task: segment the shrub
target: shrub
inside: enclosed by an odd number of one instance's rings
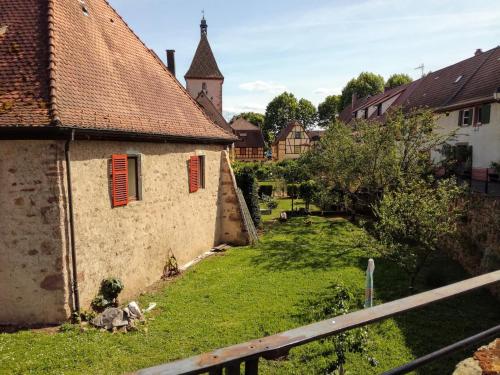
[[[250,214],[255,225],[259,226],[261,222],[260,210],[258,196],[258,184],[254,172],[251,167],[244,167],[239,169],[235,175],[238,187],[241,189],[244,198],[249,210]]]
[[[299,190],[299,186],[296,184],[287,184],[287,194],[290,198],[294,199],[298,198]]]
[[[312,200],[314,196],[318,189],[316,184],[314,180],[310,180],[300,183],[300,184],[298,188],[299,192],[299,197],[303,199],[305,203],[305,207],[308,212],[309,208],[309,207]]]
[[[111,306],[117,306],[118,304],[117,298],[119,294],[124,288],[124,286],[121,280],[117,278],[107,278],[102,281],[100,287],[99,294],[92,300],[91,304],[92,308],[96,311],[102,311]]]
[[[261,198],[264,195],[271,197],[273,192],[273,186],[271,185],[262,185],[260,186],[259,187],[258,194]]]
[[[267,202],[267,207],[272,210],[272,209],[276,209],[278,206],[278,202],[276,200],[272,199]]]

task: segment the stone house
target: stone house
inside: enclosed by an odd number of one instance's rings
[[[98,291],[101,280],[107,277],[119,277],[124,283],[123,300],[133,296],[160,278],[170,255],[174,255],[182,266],[219,243],[246,244],[248,239],[235,189],[235,180],[228,160],[227,149],[237,138],[213,123],[161,62],[141,41],[105,0],[26,0],[21,3],[8,0],[0,0],[0,244],[0,324],[41,324],[58,323],[67,319],[72,311],[87,309]]]
[[[262,161],[266,160],[265,153],[265,143],[263,134],[260,128],[241,117],[240,117],[231,122],[231,127],[239,140],[234,143],[234,151],[235,159],[241,161]]]
[[[284,128],[283,128],[277,136],[272,146],[272,158],[276,161],[287,159],[295,159],[299,158],[301,154],[309,150],[311,145],[311,141],[308,133],[300,122],[296,121],[292,121]]]
[[[355,119],[368,119],[384,121],[388,111],[392,108],[401,107],[406,111],[422,108],[431,108],[436,114],[438,130],[441,134],[457,133],[447,143],[459,150],[464,150],[464,167],[475,180],[489,180],[495,173],[491,167],[491,163],[500,161],[500,46],[487,51],[476,50],[474,56],[426,75],[414,82],[391,89],[377,95],[360,99],[353,97],[353,104],[344,109],[338,118],[347,123]],[[436,151],[433,155],[434,160],[438,160],[443,156]]]

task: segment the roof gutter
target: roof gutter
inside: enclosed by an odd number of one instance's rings
[[[66,142],[65,147],[66,172],[67,182],[68,204],[69,218],[69,232],[71,251],[72,277],[73,307],[73,313],[80,315],[80,302],[78,278],[76,253],[75,226],[74,221],[73,198],[71,171],[71,163],[70,144],[75,140],[75,130],[71,130],[70,137]]]
[[[492,95],[489,96],[481,97],[468,100],[452,104],[446,106],[438,107],[434,110],[437,112],[443,112],[462,108],[473,105],[479,104],[483,104],[495,102],[500,102],[500,96]]]

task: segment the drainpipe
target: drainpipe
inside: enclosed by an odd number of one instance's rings
[[[74,312],[80,314],[80,304],[78,282],[76,254],[75,236],[74,223],[73,200],[72,187],[71,172],[70,153],[70,144],[74,139],[75,132],[73,129],[70,134],[70,139],[67,140],[65,144],[66,173],[67,177],[68,201],[69,214],[70,236],[71,255],[72,265],[72,285],[74,308]]]

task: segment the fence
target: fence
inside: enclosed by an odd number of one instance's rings
[[[137,375],[161,375],[198,374],[222,375],[224,369],[228,375],[239,374],[243,363],[245,375],[253,375],[258,374],[259,358],[269,359],[278,358],[286,354],[293,348],[299,346],[355,328],[367,325],[381,320],[471,291],[500,281],[500,270],[453,284],[376,306],[287,331],[282,333],[239,344],[189,358],[137,371]],[[466,346],[500,334],[500,325],[456,343],[390,371],[385,374],[401,374],[406,373],[427,363]]]

